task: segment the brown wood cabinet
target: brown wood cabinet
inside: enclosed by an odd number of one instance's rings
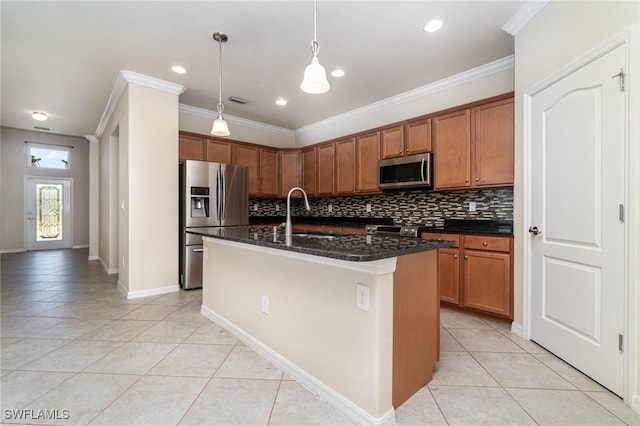
[[[382,150],[382,158],[390,158],[404,156],[405,154],[404,131],[403,125],[391,128],[381,130]]]
[[[238,144],[236,148],[236,164],[242,165],[248,167],[248,184],[249,196],[258,196],[260,188],[259,185],[260,150],[257,146]]]
[[[444,234],[423,232],[422,239],[454,240],[455,247],[440,248],[438,257],[439,273],[440,301],[458,306],[488,313],[502,317],[512,319],[513,311],[513,279],[512,275],[513,253],[512,247],[513,239],[508,237],[472,235]]]
[[[230,141],[208,138],[205,141],[205,155],[206,161],[230,164],[234,164],[234,152],[235,144]]]
[[[507,99],[475,107],[473,116],[475,123],[473,135],[474,159],[474,164],[473,174],[475,186],[488,186],[513,184],[514,178],[514,106],[513,99]]]
[[[336,190],[336,194],[352,194],[356,192],[356,139],[354,138],[343,140],[335,143],[335,158],[336,176],[335,180]]]
[[[431,118],[427,119],[421,119],[409,122],[405,127],[405,155],[410,155],[422,153],[431,152],[432,148],[432,129]]]
[[[204,138],[188,135],[179,134],[179,161],[188,160],[197,160],[202,161],[205,159],[204,150]]]
[[[302,187],[308,195],[317,195],[317,148],[316,146],[302,149]]]
[[[356,192],[361,193],[376,193],[380,192],[378,188],[378,163],[380,159],[380,132],[376,132],[358,136],[356,140],[356,169],[357,177]]]
[[[279,174],[280,170],[279,163],[279,154],[277,149],[260,148],[259,179],[259,195],[265,197],[277,197],[280,195],[279,180]]]
[[[317,146],[317,195],[331,195],[335,194],[335,143],[332,143],[324,145]]]
[[[280,196],[286,197],[290,189],[301,185],[301,176],[300,172],[301,166],[301,152],[298,150],[280,150]],[[291,195],[300,197],[299,191]]]
[[[435,160],[435,190],[513,185],[514,154],[513,97],[438,116],[433,118],[433,140]]]

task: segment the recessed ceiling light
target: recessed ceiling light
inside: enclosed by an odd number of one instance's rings
[[[171,67],[171,69],[172,71],[178,74],[184,74],[188,71],[185,68],[179,65],[175,65]]]
[[[287,100],[283,98],[278,98],[275,102],[277,105],[282,106],[287,105]]]
[[[430,33],[435,32],[439,30],[443,27],[443,22],[442,20],[438,18],[434,18],[429,21],[424,27],[424,31]]]
[[[335,77],[342,77],[345,75],[345,71],[341,69],[334,69],[331,73],[332,76]]]
[[[46,113],[40,112],[33,112],[32,114],[32,118],[38,121],[43,121],[47,120],[48,117]]]

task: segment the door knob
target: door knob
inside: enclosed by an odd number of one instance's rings
[[[528,231],[534,235],[538,235],[541,232],[538,227],[534,226],[530,227],[529,227]]]

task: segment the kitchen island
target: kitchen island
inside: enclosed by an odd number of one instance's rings
[[[197,231],[204,240],[202,313],[228,330],[312,391],[340,408],[356,422],[364,424],[394,424],[394,409],[431,380],[433,368],[439,357],[439,311],[437,277],[437,248],[448,246],[449,242],[389,236],[331,234],[327,233],[294,235],[291,247],[284,244],[284,233],[269,227],[232,227],[228,228],[203,228]]]

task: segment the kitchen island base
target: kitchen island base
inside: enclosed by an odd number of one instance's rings
[[[354,262],[204,237],[203,288],[202,313],[226,329],[313,392],[336,406],[358,424],[395,424],[394,409],[432,379],[433,365],[439,357],[439,315],[437,277],[437,249],[367,262]],[[357,285],[368,288],[368,311],[357,307]]]

